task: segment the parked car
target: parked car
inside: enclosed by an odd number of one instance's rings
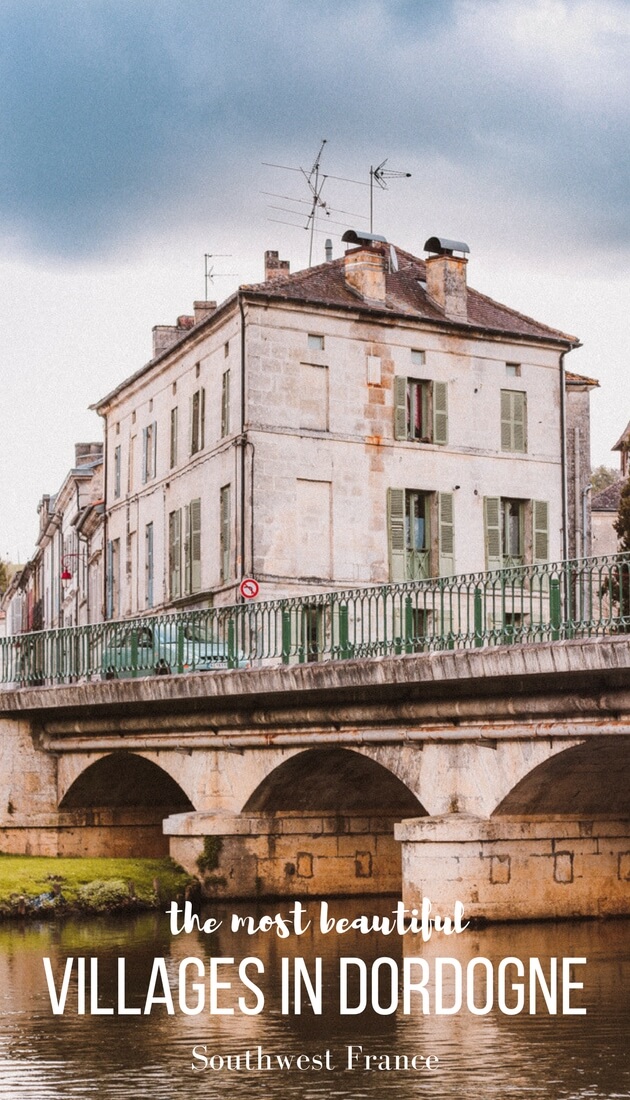
[[[107,633],[103,647],[101,663],[103,679],[115,679],[141,675],[200,672],[245,667],[246,663],[242,655],[235,652],[230,654],[227,643],[207,639],[201,629],[190,624],[159,624],[153,626],[146,624],[127,627],[121,624]]]

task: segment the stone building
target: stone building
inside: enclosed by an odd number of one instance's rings
[[[39,528],[34,555],[13,578],[2,601],[7,615],[7,634],[99,622],[103,617],[103,554],[102,533],[104,508],[103,493],[103,446],[101,442],[75,444],[75,465],[68,473],[57,494],[43,494],[38,506]]]
[[[590,527],[582,521],[588,479],[588,393],[594,382],[565,372],[564,357],[579,341],[496,302],[467,286],[466,246],[431,237],[426,260],[352,231],[345,237],[354,245],[339,259],[293,274],[275,252],[265,253],[265,282],[243,286],[223,304],[196,302],[193,316],[179,317],[177,325],[154,328],[154,358],[93,406],[104,419],[106,447],[106,616],[112,619],[150,610],[236,602],[241,578],[254,575],[265,598],[561,559],[589,548]]]

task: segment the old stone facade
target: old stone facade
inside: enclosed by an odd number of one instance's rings
[[[107,467],[106,502],[107,580],[105,598],[107,618],[160,609],[236,602],[240,579],[251,574],[260,582],[262,598],[554,560],[588,550],[590,530],[582,521],[588,475],[588,393],[593,381],[564,373],[564,357],[578,341],[488,299],[466,285],[466,258],[430,239],[434,252],[425,262],[377,241],[359,243],[340,259],[291,275],[276,253],[266,253],[266,282],[243,287],[222,305],[195,302],[195,314],[154,330],[154,359],[94,406],[105,420]]]

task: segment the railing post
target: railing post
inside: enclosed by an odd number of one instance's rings
[[[290,659],[291,647],[291,617],[290,610],[282,609],[281,614],[281,655],[283,664],[288,664]]]
[[[404,620],[405,653],[412,653],[414,650],[413,642],[414,636],[414,628],[412,602],[411,598],[408,594],[405,599]]]
[[[550,579],[550,614],[551,640],[559,640],[561,633],[561,599],[560,580],[557,576]]]
[[[138,631],[134,628],[131,632],[130,654],[131,658],[131,676],[135,678],[138,674]]]
[[[482,592],[480,587],[476,586],[474,590],[474,643],[475,647],[482,647],[483,643],[483,615]]]
[[[184,663],[184,645],[185,641],[184,636],[184,628],[182,622],[177,622],[176,647],[177,671],[179,674],[183,673]]]
[[[339,607],[339,650],[341,659],[348,659],[352,654],[349,639],[349,610],[347,604],[341,604]]]
[[[233,617],[228,620],[227,638],[228,664],[228,668],[233,670],[237,665],[235,633],[235,621]]]

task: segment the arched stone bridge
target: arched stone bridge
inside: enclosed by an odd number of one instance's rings
[[[428,895],[442,911],[461,899],[468,914],[497,919],[630,913],[630,640],[622,637],[171,677],[158,677],[1,692],[0,846],[3,851],[60,854],[171,854],[192,871],[205,852],[206,891],[217,896],[277,896],[401,892],[410,904]]]

